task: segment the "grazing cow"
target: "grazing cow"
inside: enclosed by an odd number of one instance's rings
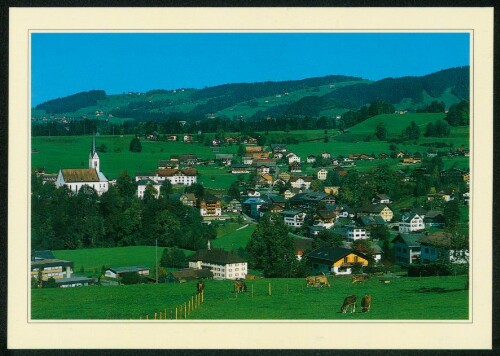
[[[310,276],[306,277],[306,287],[312,286],[317,287],[321,287],[326,285],[330,287],[331,287],[331,285],[326,275],[322,276]]]
[[[343,304],[341,308],[341,312],[343,313],[347,313],[346,312],[350,305],[351,309],[351,313],[355,312],[355,310],[357,298],[355,295],[350,295],[345,298]]]
[[[203,292],[204,290],[204,282],[202,281],[198,281],[196,286],[197,288],[197,292],[198,294]]]
[[[369,294],[367,294],[362,298],[361,303],[361,308],[362,312],[368,312],[370,311],[371,301],[371,295]]]
[[[363,283],[370,278],[369,277],[368,275],[353,275],[352,278],[352,284],[357,283]]]
[[[236,293],[245,292],[247,291],[247,287],[244,281],[242,280],[235,280],[234,283],[234,289]]]

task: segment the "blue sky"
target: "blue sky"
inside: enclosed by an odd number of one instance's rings
[[[143,92],[154,89],[199,88],[228,83],[290,80],[337,74],[357,76],[374,80],[392,77],[425,75],[446,68],[469,65],[469,33],[463,33],[204,33],[33,33],[31,40],[31,70],[32,106],[48,100],[94,89],[105,90],[108,95],[131,91]]]

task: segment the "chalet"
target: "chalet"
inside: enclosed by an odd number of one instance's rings
[[[249,166],[245,164],[232,164],[231,169],[231,173],[234,174],[244,174],[249,173]]]
[[[197,199],[194,193],[186,193],[182,195],[181,195],[179,199],[182,204],[186,206],[195,207],[197,202]]]
[[[445,202],[450,202],[448,201],[454,200],[454,193],[450,192],[447,192],[441,191],[438,193],[428,194],[427,196],[427,200],[429,201],[433,201],[437,200]]]
[[[237,255],[231,253],[220,249],[211,249],[209,244],[207,249],[203,250],[199,250],[195,253],[187,258],[189,263],[189,268],[202,269],[207,269],[211,271],[214,279],[228,279],[232,280],[245,278],[245,277],[248,272],[247,261]]]
[[[452,242],[452,238],[450,234],[445,232],[437,232],[424,237],[420,240],[421,248],[421,263],[424,264],[431,263],[440,260],[442,260],[453,263],[467,263],[469,256],[468,249],[453,246]]]
[[[322,180],[323,181],[327,179],[327,177],[328,171],[326,169],[322,168],[317,172],[317,178],[318,180]]]
[[[300,163],[294,162],[292,162],[289,166],[289,172],[292,173],[298,173],[302,172],[302,168]]]
[[[321,157],[324,159],[330,159],[331,157],[330,153],[328,152],[323,152],[322,154],[321,152]]]
[[[362,253],[351,249],[332,247],[322,247],[311,252],[306,255],[308,261],[311,265],[312,269],[312,274],[315,275],[323,273],[326,274],[330,274],[341,275],[352,274],[352,268],[354,264],[358,263],[366,267],[368,264],[369,257]]]
[[[326,204],[325,207],[326,210],[333,211],[335,214],[337,219],[342,218],[352,218],[355,216],[354,211],[350,211],[352,210],[346,205],[334,204]]]
[[[360,210],[357,214],[359,217],[368,215],[369,216],[380,216],[387,222],[391,221],[394,215],[392,210],[385,204],[375,204],[370,206],[366,206],[360,209]]]
[[[309,189],[312,182],[312,177],[310,176],[306,176],[302,177],[298,176],[293,176],[295,177],[291,177],[289,181],[291,185],[292,186],[290,187],[297,188]]]
[[[262,204],[260,208],[259,209],[259,217],[263,216],[267,213],[273,213],[278,214],[285,210],[285,208],[280,204],[275,203],[271,202],[267,202],[263,204]]]
[[[411,264],[420,264],[421,252],[421,245],[420,240],[425,236],[424,234],[414,233],[410,234],[406,233],[401,233],[396,236],[392,241],[394,245],[394,257],[396,263],[402,266],[408,266]]]
[[[369,229],[376,227],[385,226],[386,224],[385,220],[380,216],[361,216],[359,219],[361,225]]]
[[[425,229],[424,219],[419,215],[415,213],[405,213],[402,217],[400,222],[399,223],[399,232],[402,233],[415,232],[420,231]]]
[[[296,228],[303,226],[305,217],[306,217],[306,213],[303,212],[299,210],[285,210],[280,213],[283,217],[284,221],[285,224],[291,227]]]
[[[282,159],[284,156],[284,154],[280,152],[277,152],[273,153],[272,157],[275,159]]]
[[[253,218],[258,218],[260,217],[260,213],[259,211],[262,205],[266,204],[267,202],[259,197],[251,197],[249,198],[243,202],[243,209]]]
[[[291,198],[300,192],[302,192],[300,189],[299,192],[296,193],[295,190],[299,188],[294,188],[292,189],[287,189],[283,194],[286,199],[290,199]]]
[[[390,198],[387,195],[383,194],[378,194],[372,199],[372,203],[375,204],[390,204],[391,202]]]
[[[160,194],[161,184],[149,179],[145,179],[137,182],[137,197],[143,200],[146,189],[148,186],[154,189],[152,191],[154,197],[158,199],[158,198]]]
[[[215,162],[219,162],[225,165],[231,165],[233,158],[233,154],[216,154],[215,157]]]
[[[256,167],[256,170],[257,174],[269,174],[270,172],[270,167],[266,165],[262,164]]]
[[[222,214],[221,201],[216,197],[212,195],[207,194],[201,199],[200,204],[200,215],[204,218],[218,217],[222,216]]]
[[[189,143],[193,142],[193,137],[190,135],[184,135],[183,138],[183,140],[185,143]]]
[[[273,179],[271,175],[267,174],[262,174],[259,179],[257,183],[263,186],[268,186],[272,185],[273,181]]]
[[[167,141],[177,141],[177,136],[175,135],[168,135],[167,137]]]
[[[252,188],[248,188],[247,191],[247,196],[250,197],[260,197],[261,193],[258,191]]]
[[[139,266],[128,266],[124,267],[108,268],[105,271],[105,277],[114,278],[119,278],[123,277],[123,275],[131,273],[136,273],[142,276],[149,276],[150,271],[149,267],[148,267],[141,265]]]
[[[292,206],[299,207],[305,209],[315,208],[320,204],[331,204],[335,202],[335,198],[322,192],[314,192],[308,191],[310,192],[305,192],[297,194],[289,200]]]
[[[88,163],[89,169],[60,169],[55,182],[57,188],[65,186],[73,193],[76,194],[83,187],[88,187],[93,189],[99,196],[108,191],[109,185],[108,180],[100,170],[100,159],[96,150],[95,136],[94,134],[91,150],[89,154]]]
[[[306,157],[306,162],[309,163],[315,163],[316,161],[316,157],[314,155],[310,155]]]

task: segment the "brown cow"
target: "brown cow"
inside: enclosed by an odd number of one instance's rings
[[[346,312],[350,305],[351,309],[351,313],[355,312],[355,310],[357,298],[355,295],[350,295],[345,298],[343,304],[341,308],[341,312],[343,313],[347,313]]]
[[[362,298],[361,303],[361,308],[362,312],[368,312],[370,311],[371,301],[372,299],[370,294],[367,294]]]
[[[315,276],[309,276],[307,277],[306,278],[306,287],[312,286],[317,287],[316,279]]]
[[[363,283],[370,278],[369,277],[368,275],[353,275],[352,278],[352,284],[357,283]]]
[[[198,294],[203,292],[204,290],[204,282],[202,281],[198,281],[196,286],[197,288],[197,292]]]
[[[326,275],[322,275],[324,276],[310,276],[306,277],[306,287],[312,286],[317,287],[321,287],[326,285],[330,287],[331,287],[331,285]]]
[[[247,291],[247,287],[244,281],[242,280],[235,280],[234,283],[234,289],[236,293],[245,292]]]

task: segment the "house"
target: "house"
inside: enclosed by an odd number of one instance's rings
[[[419,215],[415,213],[405,213],[402,217],[400,222],[399,223],[399,232],[402,233],[415,232],[420,231],[425,229],[424,219]]]
[[[390,198],[385,194],[378,194],[372,199],[372,203],[375,204],[390,204],[391,202]]]
[[[242,203],[235,199],[231,199],[227,204],[226,209],[228,211],[237,213],[242,212]]]
[[[326,169],[322,168],[317,172],[317,178],[318,180],[322,180],[323,181],[327,179],[327,177],[328,171]]]
[[[309,236],[316,236],[322,231],[327,229],[323,226],[319,225],[312,225],[314,226],[310,226],[308,230]]]
[[[249,166],[245,164],[233,164],[231,167],[231,173],[234,174],[244,174],[249,173]]]
[[[309,163],[315,163],[316,161],[316,157],[314,155],[310,155],[306,157],[306,162]]]
[[[301,158],[295,154],[293,153],[289,153],[287,156],[288,162],[291,166],[292,163],[299,163],[301,162]]]
[[[357,214],[359,217],[368,215],[369,216],[380,216],[387,222],[391,221],[394,215],[393,211],[385,204],[375,204],[370,206],[366,206],[360,209],[360,210]]]
[[[171,282],[183,282],[192,280],[205,279],[212,279],[214,275],[212,271],[206,268],[196,269],[198,268],[186,268],[175,271],[169,272],[166,277],[166,281]]]
[[[185,168],[183,169],[158,169],[157,174],[155,181],[163,181],[167,180],[173,185],[184,185],[188,186],[197,183],[197,177],[198,171],[194,168]]]
[[[322,203],[326,205],[326,204],[330,204],[335,201],[335,198],[322,192],[316,192],[308,191],[306,192],[299,193],[290,199],[290,205],[294,207],[298,207],[304,209],[308,209],[315,208]]]
[[[216,197],[212,195],[207,194],[201,199],[200,204],[200,215],[205,218],[214,217],[218,217],[222,216],[222,214],[221,201]]]
[[[427,200],[429,201],[440,200],[446,202],[448,202],[455,199],[454,198],[453,192],[445,193],[447,192],[441,191],[439,193],[429,194],[427,196]]]
[[[199,159],[197,155],[192,153],[190,154],[183,154],[175,156],[171,156],[171,160],[176,159],[182,164],[191,166],[197,164]]]
[[[330,153],[325,151],[326,152],[322,152],[321,155],[321,157],[324,159],[330,159],[331,157]]]
[[[189,143],[193,142],[193,137],[190,135],[184,135],[183,138],[183,140],[185,143]]]
[[[220,162],[225,165],[231,165],[233,158],[233,154],[216,154],[215,156],[215,160],[216,162]]]
[[[178,169],[179,167],[179,161],[177,160],[160,160],[158,164],[158,169]]]
[[[259,179],[258,184],[265,186],[269,186],[272,185],[273,181],[273,179],[271,175],[267,174],[262,174]]]
[[[259,211],[261,206],[267,203],[267,202],[259,197],[249,197],[248,199],[243,202],[244,211],[245,211],[253,218],[258,218],[260,217],[260,213]]]
[[[275,159],[282,159],[284,156],[284,154],[280,152],[275,152],[272,157]]]
[[[83,187],[91,187],[99,196],[108,191],[109,185],[108,179],[106,177],[100,170],[100,159],[96,149],[95,133],[94,133],[91,151],[90,150],[88,161],[88,169],[60,169],[55,184],[57,188],[65,186],[73,193],[76,194]]]
[[[177,136],[175,135],[168,135],[167,137],[167,141],[177,141]]]
[[[442,211],[438,211],[432,210],[426,213],[424,217],[424,224],[429,227],[442,227],[445,225],[445,221],[444,216]]]
[[[420,240],[426,235],[419,233],[400,233],[393,239],[394,249],[394,257],[396,263],[402,266],[408,266],[411,264],[420,264],[421,252],[421,245]]]
[[[357,263],[367,267],[369,258],[361,252],[350,249],[334,247],[322,247],[311,252],[306,255],[308,261],[311,265],[312,269],[312,274],[315,275],[323,273],[327,274],[344,275],[352,274],[352,266]]]
[[[327,228],[329,228],[333,226],[335,222],[336,218],[336,216],[335,212],[327,210],[318,210],[315,215],[314,219],[316,227],[317,226],[321,226]]]
[[[38,279],[41,273],[42,281],[48,281],[49,278],[54,278],[56,281],[60,279],[66,278],[70,278],[73,272],[74,265],[73,261],[62,260],[53,258],[44,258],[40,257],[32,256],[30,272],[31,278]]]
[[[150,268],[143,265],[138,265],[140,266],[129,266],[121,267],[107,268],[105,271],[105,277],[114,278],[119,278],[123,277],[123,275],[131,273],[136,273],[142,276],[149,276],[150,272]]]
[[[154,190],[152,191],[155,198],[158,199],[158,198],[160,194],[161,184],[149,179],[144,179],[137,182],[137,197],[141,199],[145,198],[144,197],[144,194],[148,186],[152,187]]]
[[[203,250],[199,250],[195,253],[187,258],[189,263],[189,268],[200,269],[207,269],[211,271],[214,279],[228,279],[232,280],[239,279],[244,279],[248,271],[247,262],[239,256],[223,250],[221,249],[210,249],[210,242],[207,249]]]
[[[261,146],[245,146],[245,152],[248,153],[256,153],[263,152],[263,147]]]
[[[302,172],[301,165],[300,163],[296,162],[292,162],[289,166],[289,172],[294,173],[298,173]]]
[[[409,157],[404,157],[402,161],[400,161],[404,164],[415,164],[423,162],[421,158]]]
[[[309,189],[311,185],[312,181],[312,177],[308,176],[303,177],[297,176],[293,176],[295,177],[291,177],[289,181],[291,185],[291,187],[296,188],[298,188]]]
[[[371,228],[383,226],[386,224],[385,220],[380,216],[372,216],[366,215],[360,217],[359,220],[362,226],[366,227],[367,228]]]
[[[284,182],[288,182],[290,180],[291,176],[288,172],[281,172],[278,174],[278,178],[284,181]]]
[[[339,191],[340,187],[336,186],[325,186],[324,188],[324,192],[327,194],[331,195],[335,195],[335,196],[339,194]]]
[[[266,165],[260,165],[256,167],[256,170],[257,174],[269,174],[270,172],[270,167]]]
[[[442,260],[453,263],[467,263],[469,259],[469,254],[468,249],[460,249],[460,247],[453,247],[451,234],[444,232],[435,232],[437,233],[430,234],[424,237],[420,240],[421,248],[421,263],[424,264],[431,263],[440,260]]]
[[[293,191],[294,190],[287,189],[287,190],[283,192],[283,194],[285,198],[285,199],[289,199],[292,198],[296,194],[298,194]],[[295,189],[297,189],[296,187]]]
[[[347,233],[346,238],[351,241],[354,241],[362,239],[366,239],[370,238],[370,232],[365,228],[356,226],[348,225],[350,226],[346,226],[346,231]]]
[[[285,153],[287,150],[286,144],[271,144],[271,149],[273,153],[277,153],[277,152],[281,153]]]
[[[197,202],[197,199],[194,193],[186,193],[182,195],[181,195],[179,199],[182,204],[186,206],[195,207]]]
[[[285,224],[291,227],[296,228],[303,226],[306,215],[307,214],[299,210],[285,210],[280,213],[283,217],[284,221]]]
[[[250,156],[244,156],[246,157],[242,157],[242,163],[247,166],[252,165],[254,158]]]

